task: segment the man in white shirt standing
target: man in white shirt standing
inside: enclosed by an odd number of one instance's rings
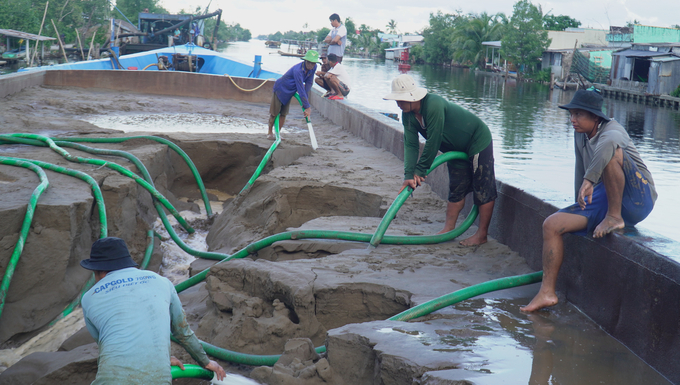
[[[328,63],[331,67],[328,72],[324,72],[320,71],[316,73],[317,77],[317,84],[328,91],[324,96],[332,100],[342,100],[350,93],[349,77],[343,64],[338,61],[338,57],[332,53],[327,56]]]
[[[346,45],[347,35],[347,30],[344,24],[341,23],[340,17],[336,12],[329,17],[331,24],[333,28],[329,33],[323,42],[329,44],[327,54],[335,54],[338,58],[338,62],[341,63],[344,54],[344,50]]]

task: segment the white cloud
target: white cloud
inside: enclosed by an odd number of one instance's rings
[[[423,1],[421,5],[411,0],[350,0],[334,3],[305,0],[213,0],[210,6],[211,10],[220,8],[224,11],[222,17],[228,23],[238,23],[251,31],[254,36],[289,30],[301,31],[307,22],[309,31],[331,26],[327,18],[333,13],[338,13],[343,20],[348,16],[352,18],[357,26],[363,24],[383,30],[390,19],[394,19],[402,32],[418,32],[428,25],[430,13],[435,13],[440,10],[445,13],[452,13],[459,10],[465,13],[477,13],[486,12],[491,14],[501,12],[511,16],[514,2],[505,0],[493,0],[453,3],[448,0],[433,0]],[[623,0],[533,0],[534,5],[540,4],[544,12],[550,11],[555,15],[566,15],[581,21],[584,27],[608,29],[610,25],[623,26],[626,22],[636,19],[647,25],[666,27],[680,23],[680,0],[627,1]],[[162,0],[160,4],[171,12],[177,12],[182,9],[192,11],[197,5],[206,6],[209,0],[200,3],[188,0]]]

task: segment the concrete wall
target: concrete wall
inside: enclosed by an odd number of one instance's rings
[[[46,71],[44,84],[51,86],[61,86],[91,88],[99,88],[125,92],[145,93],[163,95],[177,95],[217,99],[232,99],[258,103],[270,103],[274,81],[248,78],[230,78],[226,76],[221,76],[172,71],[132,71],[90,70],[86,71],[68,70]],[[259,86],[264,82],[266,83],[256,92],[250,92],[239,89],[250,90]]]
[[[0,97],[4,97],[20,91],[25,88],[39,85],[106,89],[123,92],[145,93],[163,95],[177,95],[216,99],[227,99],[258,103],[270,103],[275,80],[268,80],[245,78],[232,78],[223,76],[171,71],[130,71],[122,70],[118,71],[106,70],[54,70],[52,71],[41,71],[21,72],[0,77]],[[262,85],[256,92],[247,91]]]
[[[565,238],[565,260],[559,276],[558,289],[565,294],[568,300],[649,364],[675,383],[680,383],[680,323],[680,265],[677,260],[680,253],[680,244],[640,228],[626,229],[625,234],[613,234],[599,240],[568,234]],[[541,228],[544,219],[565,204],[544,187],[522,177],[501,171],[497,168],[498,197],[490,230],[492,236],[521,254],[533,269],[541,270],[542,233]],[[388,151],[403,160],[403,141],[400,123],[354,104],[349,100],[341,102],[324,99],[315,93],[311,98],[312,105],[324,116],[378,147]],[[448,179],[444,167],[440,167],[426,180],[441,197],[446,197],[448,192]]]
[[[9,74],[0,76],[0,99],[20,91],[25,88],[43,84],[44,80],[45,71],[33,71],[35,72],[17,73]]]
[[[548,49],[573,49],[576,43],[578,48],[582,47],[586,44],[601,45],[606,46],[607,44],[606,38],[607,32],[604,30],[585,29],[581,31],[548,31],[548,36],[552,41]]]
[[[680,42],[680,30],[675,28],[655,27],[651,26],[635,25],[634,28],[633,41],[636,43],[676,43]]]

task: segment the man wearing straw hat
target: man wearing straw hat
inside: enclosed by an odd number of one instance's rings
[[[311,107],[308,96],[313,85],[313,80],[316,69],[316,64],[321,63],[318,52],[310,49],[302,59],[303,61],[293,66],[280,78],[275,82],[272,99],[270,106],[270,113],[268,129],[268,138],[274,140],[273,126],[277,115],[280,115],[279,122],[279,128],[283,127],[287,113],[288,115],[291,100],[296,92],[298,93],[302,102],[304,111],[304,116],[309,118],[311,111]]]
[[[620,124],[602,112],[603,97],[595,90],[578,90],[570,103],[559,107],[569,111],[571,123],[574,129],[575,161],[575,193],[576,203],[553,214],[545,220],[542,227],[543,235],[543,279],[538,293],[526,307],[521,307],[522,311],[529,312],[557,304],[558,298],[555,291],[558,273],[562,263],[564,254],[563,234],[568,233],[583,235],[592,232],[594,238],[600,238],[609,233],[628,225],[632,226],[646,218],[653,208],[657,195],[652,177],[627,133]]]
[[[87,329],[99,345],[98,373],[93,384],[171,384],[170,333],[201,366],[214,372],[220,381],[226,376],[225,371],[219,364],[208,358],[199,341],[189,327],[180,301],[173,284],[167,279],[153,272],[137,269],[124,241],[120,238],[108,237],[97,240],[92,246],[89,259],[80,261],[82,267],[94,272],[96,283],[81,299]],[[173,356],[172,363],[184,367]]]
[[[456,104],[450,102],[437,95],[431,94],[424,88],[418,87],[412,77],[404,74],[394,79],[392,83],[392,92],[383,98],[387,100],[395,100],[402,111],[402,120],[404,128],[404,160],[405,178],[400,192],[408,186],[414,189],[424,181],[438,151],[446,152],[455,151],[466,153],[469,160],[456,160],[448,162],[449,180],[450,190],[444,228],[440,233],[449,232],[455,228],[458,216],[465,203],[465,197],[469,192],[473,193],[474,202],[479,208],[479,227],[475,234],[459,243],[464,246],[473,246],[486,243],[488,230],[497,193],[495,179],[492,137],[489,129],[477,116]],[[422,155],[418,157],[420,145],[418,134],[422,135],[426,140]]]

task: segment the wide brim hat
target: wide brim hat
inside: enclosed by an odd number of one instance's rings
[[[403,74],[392,80],[392,92],[382,98],[385,100],[392,100],[412,102],[418,101],[424,98],[427,94],[427,89],[417,86],[413,78],[409,75]]]
[[[131,267],[137,267],[138,265],[131,257],[127,247],[125,243],[122,239],[114,237],[106,237],[98,240],[92,245],[89,259],[83,260],[80,263],[82,267],[89,270],[106,271],[113,271]]]
[[[589,90],[578,90],[574,95],[570,103],[565,105],[558,106],[558,107],[566,110],[575,109],[580,109],[588,111],[608,121],[612,119],[606,116],[602,110],[603,98],[598,92]]]
[[[314,63],[322,63],[319,58],[319,54],[317,51],[313,50],[308,50],[303,58],[301,59],[307,61]]]

